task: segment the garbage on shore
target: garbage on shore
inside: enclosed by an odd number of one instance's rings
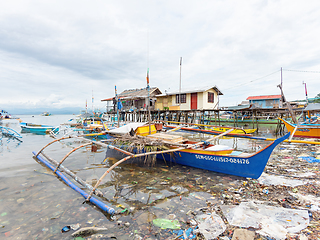
[[[288,233],[296,233],[308,227],[309,221],[309,217],[308,210],[290,209],[281,207],[277,207],[269,206],[265,204],[257,204],[252,201],[249,202],[243,202],[238,205],[225,205],[221,206],[221,208],[228,221],[231,225],[240,227],[245,228],[251,228],[259,229],[257,233],[278,239],[285,239]]]
[[[275,239],[315,239],[320,234],[319,219],[320,214],[319,183],[319,163],[315,161],[311,162],[301,157],[302,153],[306,156],[315,156],[311,153],[319,151],[319,147],[299,145],[300,147],[284,144],[271,157],[262,176],[258,179],[243,178],[197,170],[165,163],[150,170],[146,167],[138,167],[127,164],[114,171],[114,175],[99,188],[104,194],[104,199],[112,204],[117,210],[115,215],[107,220],[102,217],[92,220],[89,212],[84,218],[88,220],[80,224],[84,227],[80,236],[91,235],[93,239],[107,237],[107,232],[120,236],[125,233],[128,238],[137,239],[207,239],[240,240],[242,235],[252,239],[268,240]],[[96,162],[82,172],[83,176],[88,183],[97,182],[98,171],[103,170]],[[75,230],[71,224],[64,228],[66,220],[64,224],[57,229],[67,236],[75,234]],[[9,224],[5,220],[7,213],[3,213],[1,225],[5,229]],[[21,197],[16,202],[21,203],[25,200]],[[83,209],[73,215],[83,214]],[[60,215],[68,216],[68,212]],[[106,220],[110,226],[106,228]],[[92,227],[87,232],[86,227]],[[106,159],[111,163],[113,159]]]

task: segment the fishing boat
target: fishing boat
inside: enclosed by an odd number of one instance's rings
[[[0,113],[0,120],[7,119],[11,119],[12,118],[10,114],[6,111],[5,110],[1,110]]]
[[[13,121],[11,120],[17,121],[15,120],[19,120],[19,118],[11,115],[11,114],[4,110],[0,110],[0,122],[4,121],[9,122]]]
[[[214,131],[220,133],[228,131],[231,129],[233,129],[234,130],[229,133],[234,134],[250,134],[254,133],[257,129],[251,129],[236,127],[225,126],[204,124],[192,123],[188,123],[173,121],[159,121],[167,124],[177,124],[177,125],[169,126],[169,128],[183,126],[181,127],[189,126],[193,126],[190,128],[195,129],[202,129]]]
[[[277,124],[278,122],[279,121],[272,116],[260,116],[262,117],[257,118],[259,117],[251,118],[253,117],[243,117],[234,119],[233,117],[227,118],[229,117],[222,117],[218,119],[212,118],[210,120],[206,120],[204,121],[211,122],[215,122],[228,123],[232,123],[232,124],[236,122],[240,124],[240,123],[245,124],[250,124],[254,123],[263,124]]]
[[[217,117],[213,118],[208,119],[210,120],[204,120],[210,123],[214,122],[233,123],[253,124],[251,123],[268,124],[276,124],[279,122],[278,121],[274,116],[270,115],[266,115],[257,117],[252,115],[253,104],[248,104],[246,105],[236,106],[226,107],[225,109],[226,111],[221,113],[217,119]]]
[[[221,128],[221,130],[220,131],[216,130],[215,131],[213,127],[212,129],[214,130],[209,130],[209,128],[205,129],[202,129],[198,127],[180,127],[179,129],[179,130],[195,132],[209,134],[218,135],[231,129],[232,128]],[[247,134],[246,130],[244,129],[235,129],[233,130],[226,135],[236,137],[248,136],[251,136],[251,134]],[[165,125],[164,128],[169,129],[174,129],[179,127],[180,126],[175,125]],[[219,129],[219,127],[216,128]]]
[[[49,112],[44,112],[40,115],[45,116],[51,116],[51,113]]]
[[[104,119],[100,118],[93,117],[90,117],[82,119],[81,123],[83,128],[84,128],[86,133],[95,133],[103,131],[110,129],[109,128],[108,124],[106,123]]]
[[[82,135],[89,138],[101,139],[99,140],[111,139],[115,137],[127,134],[143,136],[145,136],[149,134],[149,126],[145,123],[137,122],[129,123],[119,127],[115,127],[111,125],[104,122],[101,123],[101,128],[92,128],[84,127],[82,130],[84,134]],[[152,134],[156,133],[157,130],[154,123],[150,126],[151,128],[151,132]],[[104,125],[104,129],[102,128]]]
[[[254,133],[257,129],[235,129],[229,133],[233,134],[250,134]],[[211,130],[221,132],[225,132],[231,129],[231,127],[227,127],[219,126],[217,127],[205,127],[206,130]]]
[[[272,152],[277,145],[282,142],[290,136],[290,132],[282,137],[274,140],[266,147],[255,153],[245,153],[237,151],[227,146],[221,145],[212,145],[209,140],[202,142],[196,142],[185,139],[178,135],[172,135],[164,133],[157,133],[146,136],[146,138],[162,140],[164,142],[169,143],[168,146],[169,150],[159,151],[161,150],[150,153],[143,151],[135,151],[131,152],[130,161],[131,163],[134,159],[131,158],[145,158],[146,155],[156,155],[156,159],[173,162],[179,164],[216,172],[245,177],[253,178],[257,179],[262,174]],[[123,153],[119,152],[116,157],[123,155]],[[109,154],[114,154],[117,150],[109,152]],[[121,148],[127,151],[122,144]],[[216,138],[222,135],[220,135],[215,137]]]
[[[272,152],[277,145],[289,137],[291,133],[289,133],[284,136],[273,141],[267,146],[254,154],[242,153],[228,149],[219,149],[219,146],[217,147],[210,145],[210,144],[206,146],[205,144],[199,145],[195,148],[188,148],[169,153],[165,153],[157,154],[157,158],[173,162],[180,164],[216,172],[257,179],[262,174]],[[186,141],[182,144],[196,144],[190,141]]]
[[[22,132],[27,132],[39,134],[49,134],[51,132],[57,132],[59,131],[59,127],[49,126],[51,125],[36,124],[32,123],[20,122],[20,126],[22,130]]]
[[[288,131],[293,133],[293,137],[310,138],[320,138],[320,125],[318,124],[297,124],[299,125],[291,123],[283,119],[279,118],[285,125],[285,126]]]
[[[204,124],[191,123],[187,123],[172,121],[161,121],[161,122],[173,124],[179,124],[177,125],[171,125],[165,126],[169,128],[174,128],[176,127],[183,130],[188,130],[192,131],[203,130],[214,131],[212,132],[213,134],[215,133],[219,134],[223,132],[229,131],[230,129],[234,129],[228,134],[250,134],[254,133],[257,129],[247,129],[236,127],[238,128],[233,127],[223,126],[219,126]],[[191,126],[187,128],[185,128],[185,127],[187,126]],[[182,128],[179,127],[183,126],[182,127]]]

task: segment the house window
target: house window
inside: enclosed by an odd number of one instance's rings
[[[208,103],[214,103],[214,93],[208,92]]]
[[[177,94],[176,97],[176,103],[182,103],[186,103],[186,94],[179,94],[181,95]],[[181,96],[181,102],[179,100],[179,96]]]

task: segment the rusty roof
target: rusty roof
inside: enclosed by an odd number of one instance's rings
[[[245,100],[260,100],[275,99],[281,99],[281,95],[264,95],[262,96],[250,96]]]
[[[131,89],[125,90],[119,94],[118,93],[118,98],[121,99],[139,99],[148,97],[148,92],[147,88],[141,88],[139,89]],[[163,93],[156,87],[152,87],[151,89],[150,87],[150,93],[149,91],[150,96],[154,96]],[[100,101],[110,101],[115,97],[110,97],[112,98],[103,99]]]

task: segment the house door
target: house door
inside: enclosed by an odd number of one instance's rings
[[[197,93],[191,93],[191,110],[193,110],[197,109]]]
[[[164,98],[163,101],[163,107],[168,107],[168,98]]]

